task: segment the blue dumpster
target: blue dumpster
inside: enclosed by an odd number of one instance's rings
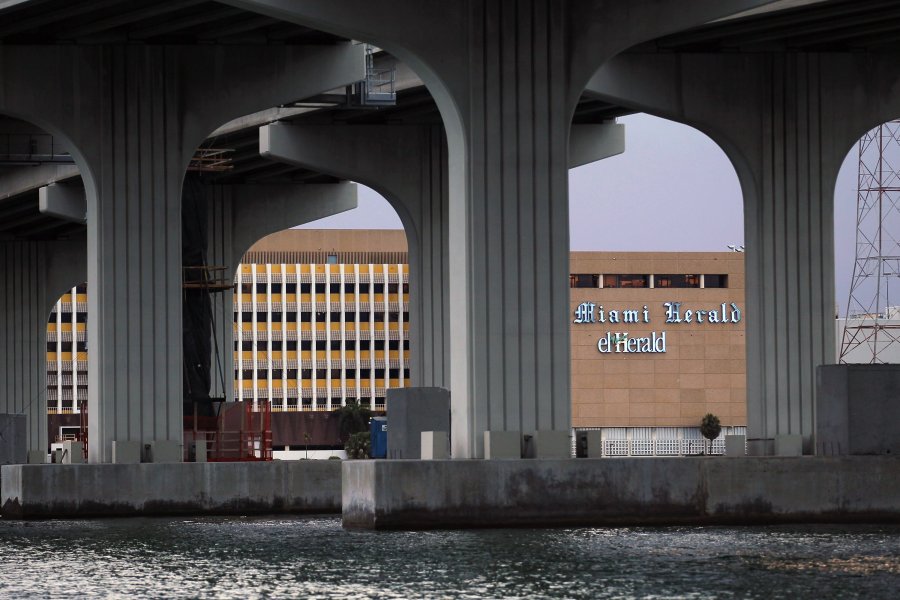
[[[370,422],[370,439],[371,449],[370,453],[372,458],[386,458],[387,454],[387,417],[373,417]]]

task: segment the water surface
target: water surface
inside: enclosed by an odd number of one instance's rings
[[[372,597],[405,598],[537,598],[900,598],[900,526],[795,526],[744,528],[706,527],[522,529],[409,532],[344,531],[337,517],[305,518],[270,517],[266,518],[174,518],[22,522],[0,521],[0,598],[96,596],[174,598],[367,598]]]

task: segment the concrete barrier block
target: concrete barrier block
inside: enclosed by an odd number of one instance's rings
[[[796,434],[779,434],[775,436],[775,445],[774,452],[776,456],[801,456],[802,452],[803,440],[802,435]]]
[[[203,463],[207,462],[207,444],[206,440],[198,440],[194,442],[194,462]]]
[[[48,457],[48,453],[42,450],[29,450],[27,458],[27,464],[46,464]]]
[[[140,442],[134,441],[112,441],[112,464],[137,464],[141,462],[141,446]]]
[[[533,458],[546,459],[567,458],[571,458],[571,438],[568,430],[540,430],[533,432],[532,440]]]
[[[62,464],[84,464],[84,450],[82,441],[63,441]]]
[[[746,456],[746,435],[725,435],[725,455],[731,457]]]
[[[26,427],[26,416],[23,414],[0,414],[0,431],[3,434],[0,438],[0,464],[21,464],[26,462],[27,456]]]
[[[154,440],[149,443],[148,462],[157,463],[177,463],[182,462],[183,456],[182,445],[176,441],[170,440]]]
[[[520,432],[516,431],[484,431],[484,454],[485,459],[518,459],[522,457],[522,437]]]
[[[421,434],[421,460],[447,459],[449,456],[448,450],[449,442],[449,437],[447,431],[423,431]]]
[[[450,393],[446,389],[434,387],[412,387],[410,388],[393,388],[387,391],[386,406],[388,423],[387,438],[387,458],[402,459],[419,459],[421,455],[421,431],[450,431]]]
[[[602,451],[603,447],[602,442],[602,432],[598,430],[596,431],[590,431],[584,432],[587,443],[587,458],[598,458],[602,457]]]

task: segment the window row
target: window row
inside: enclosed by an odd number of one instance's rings
[[[87,313],[85,312],[75,312],[75,322],[80,323],[86,323],[88,318]],[[62,312],[60,316],[62,323],[73,323],[72,313],[70,312]],[[57,314],[52,312],[48,318],[48,323],[53,324],[57,322]]]
[[[73,342],[69,341],[60,342],[60,352],[73,352]],[[87,342],[77,342],[75,345],[75,352],[87,352]],[[47,352],[57,352],[57,342],[47,342]]]
[[[312,322],[312,311],[290,311],[286,312],[276,311],[269,313],[265,311],[256,311],[256,322],[266,322],[270,313],[272,323],[289,322],[307,322]],[[322,311],[315,312],[316,322],[324,322],[328,316],[331,322],[341,322],[342,313],[333,311],[329,313]],[[359,316],[359,323],[370,322],[372,315],[369,311],[360,311]],[[397,311],[387,312],[388,322],[399,322],[401,313]],[[356,312],[347,311],[343,313],[344,322],[356,322]],[[241,313],[241,322],[253,322],[253,312],[245,311]],[[378,322],[383,321],[385,312],[374,312],[374,320]],[[403,312],[403,322],[409,322],[408,312]]]
[[[336,351],[341,349],[341,340],[333,340],[329,341],[323,340],[285,340],[272,340],[272,351],[295,351],[299,349],[303,351],[310,351],[314,348],[318,351],[331,350]],[[360,351],[381,350],[399,350],[401,346],[401,340],[368,339],[370,340],[343,340],[346,351],[355,351],[358,347]],[[235,350],[250,351],[254,350],[254,343],[251,339],[235,343]],[[267,349],[267,341],[257,341],[256,349],[262,351]],[[409,340],[402,340],[402,350],[409,350]]]
[[[570,288],[696,288],[728,288],[728,274],[660,274],[656,275],[642,274],[571,274],[570,279]]]
[[[326,368],[318,369],[272,369],[272,380],[280,380],[286,374],[286,378],[290,380],[297,380],[299,375],[299,379],[308,380],[313,378],[314,372],[316,379],[323,380],[329,378]],[[358,370],[360,380],[368,380],[374,375],[375,379],[399,379],[401,369],[367,368],[362,368]],[[265,380],[268,372],[258,369],[254,378],[254,369],[245,369],[241,371],[235,370],[235,379],[239,379],[239,374],[243,380]],[[347,380],[355,379],[357,375],[357,369],[347,369],[343,371]],[[340,379],[340,371],[333,368],[331,378]],[[402,369],[403,379],[409,379],[409,369]]]
[[[299,294],[312,294],[313,283],[273,283],[257,282],[254,289],[254,284],[248,283],[235,284],[234,291],[249,294],[253,293],[262,294],[267,293],[269,284],[271,287],[271,293],[276,294],[284,293],[291,294],[297,294],[299,285]],[[401,292],[405,294],[409,293],[409,283],[377,283],[371,284],[361,283],[359,287],[361,293],[367,293],[371,290],[375,294],[385,294],[385,285],[387,285],[387,293],[396,294]],[[333,283],[328,284],[320,282],[315,284],[314,288],[316,294],[333,293],[340,293],[342,288],[345,294],[356,294],[356,283]]]

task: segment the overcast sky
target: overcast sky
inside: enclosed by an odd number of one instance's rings
[[[570,170],[570,225],[572,250],[686,251],[725,251],[729,244],[744,245],[741,191],[737,176],[724,152],[705,135],[689,127],[642,114],[619,119],[626,125],[626,150],[625,154]],[[855,149],[847,148],[853,151],[844,163],[837,181],[835,205],[836,299],[842,309],[846,304],[853,264],[857,166]],[[307,224],[305,228],[401,228],[400,222],[390,205],[376,192],[361,185],[358,209]]]

